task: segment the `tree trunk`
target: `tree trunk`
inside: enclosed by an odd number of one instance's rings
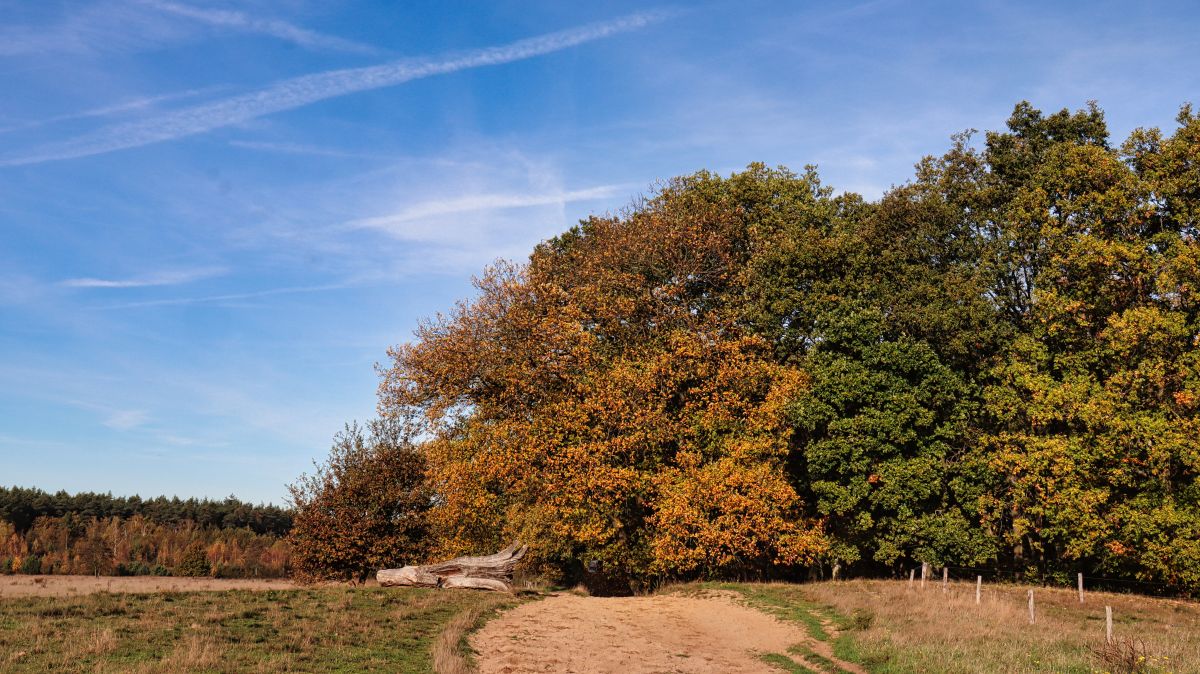
[[[453,588],[467,588],[512,592],[511,582],[514,568],[526,552],[527,546],[515,543],[492,555],[473,557],[461,557],[435,564],[420,566],[406,566],[399,569],[386,569],[378,571],[377,580],[383,587],[402,586]]]

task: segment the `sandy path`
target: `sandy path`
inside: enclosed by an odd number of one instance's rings
[[[292,589],[296,587],[291,581],[284,579],[225,579],[145,576],[121,577],[66,575],[27,576],[23,575],[0,576],[0,598],[13,597],[39,597],[84,595],[102,591],[117,593],[134,593],[172,591],[215,591],[239,589],[259,590],[278,589]]]
[[[673,672],[702,674],[738,672],[779,674],[780,670],[767,665],[756,656],[762,653],[787,654],[789,646],[811,642],[801,628],[745,606],[726,593],[711,593],[701,596],[678,596],[668,595],[622,598],[593,598],[562,594],[520,606],[491,621],[470,639],[476,653],[480,674],[519,674],[536,672],[641,674]]]

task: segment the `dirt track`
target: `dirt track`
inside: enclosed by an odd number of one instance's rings
[[[699,596],[666,595],[623,598],[593,598],[570,595],[559,595],[522,605],[493,620],[471,638],[481,674],[518,674],[547,672],[585,674],[643,674],[669,672],[700,674],[735,672],[777,674],[780,670],[768,665],[757,656],[767,653],[787,654],[790,647],[803,643],[817,650],[817,646],[801,628],[743,605],[732,593],[711,593]],[[847,671],[861,671],[850,665]]]

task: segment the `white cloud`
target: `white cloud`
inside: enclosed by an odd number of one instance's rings
[[[148,421],[149,417],[145,411],[139,410],[119,410],[111,414],[102,424],[115,430],[126,431],[136,428],[144,424]]]
[[[136,288],[175,285],[183,284],[224,274],[227,270],[223,268],[203,268],[197,269],[167,271],[145,276],[125,279],[105,279],[88,277],[68,279],[60,282],[60,286],[75,288]]]
[[[158,13],[123,2],[97,2],[81,9],[70,9],[58,22],[42,25],[24,25],[7,22],[0,29],[0,57],[52,53],[92,54],[132,51],[169,44],[187,36],[187,32],[179,28],[178,23]]]
[[[306,48],[334,50],[362,54],[378,54],[380,50],[372,46],[317,32],[281,20],[256,17],[238,11],[203,8],[159,0],[142,0],[143,3],[158,10],[211,25],[271,36]]]
[[[609,198],[619,195],[622,190],[629,190],[630,185],[603,185],[584,189],[544,193],[481,193],[428,201],[419,203],[394,214],[361,219],[348,223],[349,227],[355,229],[375,229],[387,232],[401,238],[406,238],[410,230],[403,226],[411,223],[447,215],[478,212],[485,212],[541,206],[563,206],[570,203]]]
[[[639,29],[664,17],[662,13],[640,12],[616,19],[546,34],[499,46],[474,50],[442,58],[406,59],[376,66],[329,71],[283,80],[261,90],[209,103],[172,111],[144,120],[114,125],[65,141],[46,145],[28,154],[0,158],[0,166],[24,165],[89,156],[190,136],[353,93],[393,86],[413,80],[470,69],[513,62],[551,53],[621,33]]]

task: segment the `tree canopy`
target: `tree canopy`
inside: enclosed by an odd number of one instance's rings
[[[417,424],[431,507],[428,516],[433,555],[481,551],[516,537],[532,544],[537,561],[568,573],[590,559],[601,560],[637,584],[670,578],[791,575],[830,562],[883,574],[918,562],[1001,567],[1039,578],[1079,570],[1200,590],[1200,118],[1185,106],[1172,133],[1142,128],[1115,146],[1097,106],[1047,115],[1022,102],[1003,131],[956,136],[945,155],[921,159],[912,178],[873,202],[823,186],[813,166],[801,173],[755,164],[726,178],[705,171],[673,180],[619,215],[595,216],[535,248],[526,264],[499,262],[477,279],[478,296],[421,325],[414,340],[393,348],[381,370],[380,411]]]

